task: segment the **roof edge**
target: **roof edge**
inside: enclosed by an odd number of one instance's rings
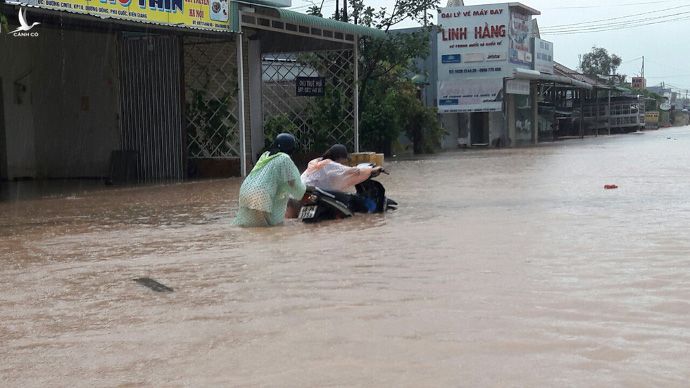
[[[341,32],[363,36],[368,36],[378,38],[384,38],[388,35],[384,31],[377,29],[359,25],[347,23],[317,16],[309,15],[285,9],[269,7],[279,15],[281,19],[298,24],[302,24],[335,30]]]
[[[507,5],[511,8],[517,8],[531,15],[541,15],[541,12],[535,9],[518,2],[511,2]]]

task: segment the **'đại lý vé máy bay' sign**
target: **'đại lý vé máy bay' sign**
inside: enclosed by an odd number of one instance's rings
[[[501,3],[475,6],[452,7],[440,8],[438,18],[440,27],[437,39],[438,53],[438,113],[489,112],[494,112],[503,110],[503,80],[512,76],[515,68],[532,68],[532,60],[530,38],[530,25],[531,15],[520,13],[515,3]]]
[[[467,112],[483,112],[500,111],[502,107],[502,96],[503,78],[509,75],[512,70],[508,65],[510,8],[508,4],[443,8],[439,10],[439,22],[441,26],[438,36],[439,61],[438,66],[438,109],[440,113]]]
[[[215,31],[231,31],[231,22],[229,0],[9,0],[8,3],[61,11],[90,15],[102,18],[120,19],[136,22],[149,23]]]

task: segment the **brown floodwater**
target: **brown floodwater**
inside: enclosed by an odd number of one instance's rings
[[[309,226],[290,219],[284,226],[268,229],[242,229],[229,225],[237,205],[238,179],[131,188],[88,189],[0,203],[0,385],[5,386],[501,386],[688,386],[690,371],[690,126],[635,134],[565,141],[531,148],[450,152],[413,160],[386,162],[391,175],[382,178],[390,196],[401,204],[397,213],[362,216]],[[148,276],[175,290],[159,294],[132,280]],[[604,184],[617,184],[619,189],[604,191]],[[14,199],[23,195],[10,187]]]

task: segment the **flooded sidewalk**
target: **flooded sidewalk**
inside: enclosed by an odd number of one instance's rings
[[[3,386],[459,386],[686,386],[690,376],[690,227],[690,126],[635,134],[567,141],[530,148],[450,152],[411,160],[386,162],[391,175],[380,178],[390,196],[401,204],[397,212],[308,225],[290,219],[285,226],[268,229],[241,229],[230,225],[237,203],[240,179],[89,191],[73,195],[0,202],[0,380]],[[135,280],[150,278],[174,291],[158,293]],[[619,188],[605,191],[605,184],[615,184]]]

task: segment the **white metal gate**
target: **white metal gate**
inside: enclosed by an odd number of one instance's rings
[[[120,47],[121,76],[120,105],[120,122],[122,150],[135,155],[137,178],[139,182],[154,182],[170,180],[180,180],[184,178],[184,167],[182,136],[181,85],[181,75],[178,37],[172,36],[123,36]]]
[[[266,54],[262,55],[263,75],[263,95],[262,99],[264,120],[264,125],[270,127],[270,121],[278,118],[291,122],[296,130],[298,140],[302,149],[320,152],[335,143],[345,144],[350,150],[354,150],[354,124],[355,120],[354,93],[355,88],[353,70],[354,54],[352,50],[335,50],[303,53],[280,53]],[[325,97],[312,97],[296,96],[296,77],[323,77],[325,81]],[[276,134],[267,134],[268,138]]]
[[[188,159],[215,159],[234,158],[240,156],[237,93],[238,95],[235,40],[189,37],[184,37],[185,114],[187,151]]]

